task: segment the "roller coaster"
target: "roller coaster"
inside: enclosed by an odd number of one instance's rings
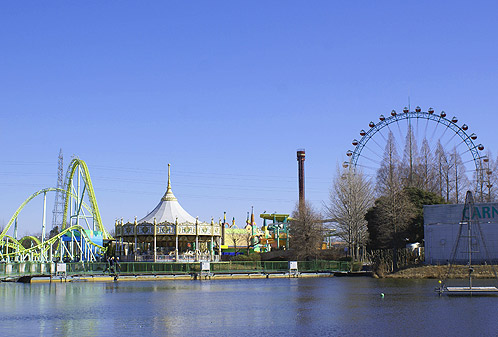
[[[0,234],[0,261],[9,262],[67,262],[84,261],[93,262],[101,260],[107,249],[103,242],[113,239],[103,225],[89,172],[86,162],[78,158],[73,158],[65,174],[64,188],[45,188],[34,193],[22,203],[10,219],[7,225]],[[17,233],[18,216],[27,204],[37,197],[43,195],[43,214],[41,238],[28,235],[18,240]],[[47,238],[45,230],[46,224],[46,200],[48,192],[58,192],[63,194],[65,200],[61,228],[51,237]],[[12,234],[8,234],[12,227]]]

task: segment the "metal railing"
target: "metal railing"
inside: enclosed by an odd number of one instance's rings
[[[105,262],[75,262],[73,263],[65,263],[65,271],[63,274],[67,276],[104,275],[118,274],[123,275],[187,275],[200,272],[200,262],[185,263],[165,262],[123,262],[111,265]],[[210,262],[210,271],[215,274],[232,273],[284,273],[289,272],[289,262],[285,261],[230,261],[226,262]],[[24,262],[14,262],[10,263],[0,263],[0,279],[9,277],[32,276],[51,276],[57,273],[58,268],[56,263]],[[327,261],[318,260],[314,261],[298,261],[298,270],[301,272],[326,272],[349,271],[353,269],[351,263],[342,261]]]

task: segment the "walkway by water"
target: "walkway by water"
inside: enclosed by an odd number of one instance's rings
[[[438,297],[433,291],[437,281],[431,280],[404,280],[361,278],[314,278],[310,279],[283,279],[121,282],[101,283],[78,282],[70,283],[32,284],[0,283],[0,334],[8,336],[241,336],[467,336],[495,336],[498,332],[498,297]]]

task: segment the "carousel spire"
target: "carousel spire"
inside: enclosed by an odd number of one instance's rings
[[[170,169],[171,164],[168,164],[168,181],[167,190],[165,194],[161,200],[164,201],[175,201],[177,200],[173,193],[171,188]]]

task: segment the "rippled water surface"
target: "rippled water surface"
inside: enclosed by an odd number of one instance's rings
[[[494,336],[498,335],[498,297],[439,297],[432,291],[437,283],[433,280],[382,280],[367,278],[303,278],[295,279],[212,280],[208,281],[157,281],[102,283],[79,282],[73,283],[29,284],[0,283],[0,335],[11,336],[254,336],[328,336]]]

